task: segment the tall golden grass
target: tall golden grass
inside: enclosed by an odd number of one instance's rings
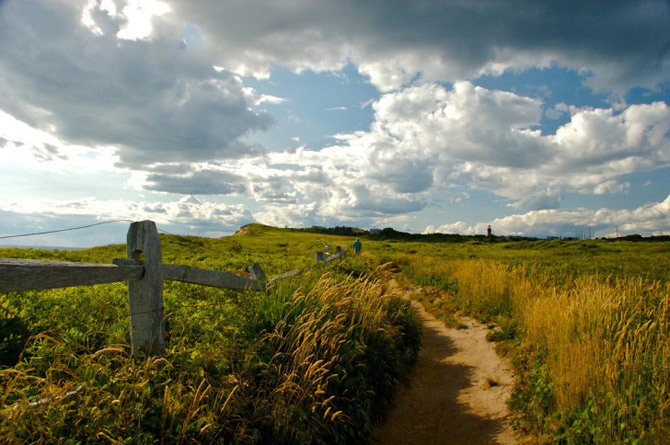
[[[339,281],[325,274],[307,293],[298,292],[284,303],[283,315],[273,330],[265,334],[260,342],[275,352],[267,365],[267,372],[277,376],[271,387],[267,388],[267,401],[271,406],[269,413],[277,430],[295,432],[297,420],[285,406],[308,406],[312,414],[321,420],[313,425],[322,431],[333,430],[336,423],[350,423],[350,403],[337,396],[348,378],[353,366],[366,366],[361,357],[365,352],[371,335],[384,335],[389,343],[403,335],[389,317],[389,299],[396,298],[385,294],[379,282],[367,280]],[[351,391],[347,396],[354,400],[358,397]]]
[[[452,298],[461,309],[485,319],[494,317],[512,319],[518,326],[521,342],[541,352],[551,384],[553,413],[555,434],[560,429],[564,437],[571,437],[570,428],[580,426],[578,437],[615,442],[638,438],[653,443],[670,436],[670,324],[668,315],[670,306],[670,284],[635,277],[621,278],[605,278],[596,276],[560,277],[547,268],[541,272],[532,267],[507,265],[483,260],[453,260],[439,266],[441,272],[457,282],[457,290]],[[436,267],[432,259],[415,259],[412,274],[434,273]],[[587,426],[573,420],[581,415]]]

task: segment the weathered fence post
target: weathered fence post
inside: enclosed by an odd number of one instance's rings
[[[321,251],[316,253],[316,262],[322,261],[325,262],[326,260],[326,256],[325,251]]]
[[[264,290],[267,286],[267,279],[265,274],[261,267],[257,262],[252,265],[248,269],[253,279],[257,282],[259,286],[259,290]]]
[[[130,335],[132,347],[132,353],[135,357],[139,354],[162,355],[164,348],[164,339],[163,318],[164,314],[163,295],[162,257],[160,239],[154,222],[150,221],[132,222],[127,235],[127,259],[143,260],[145,271],[144,275],[139,279],[128,281],[130,313]]]

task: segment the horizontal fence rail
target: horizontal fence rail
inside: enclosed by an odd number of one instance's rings
[[[0,258],[0,293],[102,284],[126,281],[128,285],[130,313],[130,335],[133,355],[144,354],[161,355],[164,349],[163,304],[163,280],[169,280],[233,290],[264,290],[282,280],[290,278],[304,272],[307,268],[288,271],[268,281],[259,263],[248,267],[252,279],[231,273],[188,266],[162,263],[160,240],[155,224],[151,221],[143,221],[130,224],[127,239],[127,259],[115,258],[112,264],[85,263],[5,258]],[[346,252],[338,245],[334,255],[327,257],[325,252],[316,252],[316,261],[328,263],[346,256]],[[143,254],[145,261],[139,261]]]
[[[168,264],[163,264],[162,270],[164,280],[178,281],[226,289],[243,290],[261,290],[258,281],[227,272],[203,269],[188,266]]]
[[[5,293],[14,291],[37,290],[75,286],[93,285],[140,279],[144,273],[144,268],[141,264],[133,265],[124,265],[68,262],[4,258],[0,258],[0,292]]]

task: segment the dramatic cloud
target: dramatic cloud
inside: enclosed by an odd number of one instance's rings
[[[321,169],[312,167],[303,168],[297,165],[285,166],[265,165],[259,160],[254,163],[245,175],[251,184],[252,195],[257,201],[275,204],[296,204],[298,195],[305,196],[321,188],[330,184],[330,180]]]
[[[535,139],[543,155],[527,169],[512,165],[493,165],[489,163],[468,161],[456,165],[453,176],[475,187],[489,190],[499,195],[517,200],[517,207],[548,208],[556,207],[563,192],[598,194],[619,192],[627,188],[629,184],[617,182],[627,174],[667,167],[670,160],[670,107],[661,101],[646,105],[631,105],[619,114],[612,109],[578,109],[574,111],[569,122],[558,129],[555,135],[542,136],[536,132],[527,134]]]
[[[589,233],[593,236],[614,236],[617,229],[621,235],[642,233],[656,235],[670,235],[670,194],[663,202],[651,203],[632,210],[619,210],[601,209],[595,210],[583,208],[571,210],[560,210],[556,209],[535,211],[495,219],[490,223],[495,233],[499,235],[519,235],[543,237],[548,236],[586,237]],[[463,222],[456,222],[442,225],[437,227],[428,226],[423,233],[454,233],[470,235],[486,233],[487,223],[479,223],[471,226]]]
[[[184,162],[236,158],[261,152],[261,147],[241,143],[240,138],[251,131],[267,129],[271,123],[269,115],[250,110],[253,103],[261,99],[252,97],[236,76],[225,70],[217,70],[212,66],[213,56],[205,51],[183,47],[181,24],[144,17],[155,25],[149,38],[140,31],[147,28],[130,20],[133,11],[117,12],[113,2],[90,3],[86,9],[81,2],[52,0],[44,2],[9,1],[0,6],[0,71],[4,80],[0,85],[0,108],[31,127],[44,130],[67,142],[90,146],[113,145],[119,149],[120,163],[135,168],[159,162]]]
[[[399,88],[419,75],[428,80],[453,80],[478,77],[481,73],[549,66],[554,63],[577,70],[586,70],[594,75],[587,81],[594,87],[619,90],[639,85],[652,87],[665,80],[670,69],[670,27],[670,9],[664,0],[609,1],[605,8],[601,3],[552,1],[521,3],[511,0],[407,2],[403,1],[377,2],[306,0],[295,2],[276,1],[254,2],[211,2],[204,0],[174,0],[169,3],[179,16],[198,26],[205,38],[216,43],[221,63],[240,73],[268,77],[273,63],[297,70],[338,70],[351,61],[383,91]]]
[[[379,177],[375,178],[376,167],[371,165],[367,156],[368,147],[347,145],[328,147],[319,151],[299,149],[294,153],[275,153],[268,155],[273,164],[293,165],[295,171],[285,180],[290,180],[296,193],[296,199],[318,203],[317,214],[323,218],[344,221],[391,216],[420,210],[425,207],[427,201],[420,195],[411,192],[413,188],[418,192],[426,188],[423,184],[430,182],[430,179],[405,176],[406,182],[400,178],[396,180]]]
[[[545,135],[535,128],[539,125],[543,105],[541,101],[511,93],[476,87],[468,82],[457,82],[452,89],[428,83],[385,94],[373,104],[375,119],[369,130],[337,135],[338,144],[316,151],[299,148],[293,152],[273,153],[264,158],[252,158],[235,164],[249,182],[250,191],[257,200],[277,204],[295,204],[280,220],[285,222],[298,220],[296,214],[305,216],[304,205],[309,204],[310,217],[342,221],[380,218],[420,211],[436,199],[443,190],[462,184],[509,199],[515,207],[530,209],[559,208],[565,193],[599,194],[623,192],[631,185],[621,179],[630,174],[666,167],[670,164],[670,106],[661,102],[644,105],[632,105],[617,111],[613,109],[571,108],[571,119],[554,134]]]
[[[572,192],[593,194],[614,193],[627,189],[628,183],[618,181],[628,174],[669,166],[670,158],[670,107],[662,102],[629,106],[620,111],[612,109],[573,108],[571,119],[553,135],[544,135],[533,127],[539,126],[542,110],[541,101],[506,92],[488,90],[466,82],[457,82],[451,90],[434,84],[424,84],[384,95],[374,105],[375,119],[369,131],[337,136],[342,143],[316,152],[299,151],[281,157],[285,162],[322,169],[332,181],[326,196],[321,196],[321,202],[332,212],[361,211],[365,205],[369,211],[391,214],[421,210],[426,193],[459,181],[510,199],[516,207],[536,209],[559,207],[563,193]]]
[[[291,204],[280,206],[266,206],[264,211],[256,213],[254,216],[257,221],[263,224],[270,225],[276,227],[300,227],[311,221],[315,221],[315,213],[316,203],[308,204]]]
[[[225,171],[208,169],[184,172],[184,174],[179,174],[152,173],[147,176],[145,188],[150,190],[183,194],[194,195],[221,194],[219,195],[240,194],[246,190],[244,178],[239,176]]]
[[[119,0],[0,0],[0,187],[0,207],[12,221],[42,212],[56,218],[150,218],[216,233],[253,219],[276,225],[347,224],[375,226],[435,225],[451,205],[479,207],[479,215],[491,204],[521,208],[525,220],[499,220],[500,227],[517,234],[515,227],[535,227],[532,218],[541,219],[558,231],[580,218],[588,219],[590,210],[554,210],[572,206],[604,206],[593,198],[631,197],[629,206],[643,209],[630,217],[647,232],[666,230],[643,201],[659,199],[658,193],[640,193],[645,179],[658,188],[668,184],[661,174],[670,168],[670,109],[667,90],[670,73],[670,5],[662,0],[590,2],[487,0],[390,1],[378,2],[307,0],[291,1]],[[482,230],[468,221],[441,227],[461,231]]]

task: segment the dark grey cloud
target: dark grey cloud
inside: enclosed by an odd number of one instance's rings
[[[361,217],[366,218],[390,216],[409,213],[421,210],[427,205],[424,200],[415,196],[406,197],[398,195],[380,193],[372,189],[367,185],[362,184],[352,187],[351,192],[357,198],[352,205],[340,209],[343,215],[356,218]]]
[[[288,190],[284,189],[283,184],[274,183],[281,186],[275,186],[271,183],[255,184],[252,187],[252,194],[260,201],[276,204],[297,204],[296,194]],[[289,185],[287,180],[285,183]]]
[[[146,169],[150,172],[155,174],[176,175],[183,175],[191,173],[195,171],[194,167],[192,165],[185,163],[180,163],[178,164],[159,164],[151,166]]]
[[[559,208],[562,198],[558,191],[548,190],[544,190],[522,198],[517,202],[515,203],[514,207],[532,210],[553,209]]]
[[[252,111],[252,103],[243,91],[241,82],[228,71],[216,71],[212,65],[214,58],[204,50],[185,50],[180,43],[182,38],[181,24],[155,20],[155,32],[152,40],[122,40],[115,36],[122,23],[118,17],[113,18],[103,11],[93,10],[93,18],[105,34],[98,36],[80,24],[84,3],[54,0],[42,1],[6,1],[0,8],[0,77],[0,108],[36,128],[48,130],[67,142],[88,145],[113,145],[119,147],[121,164],[136,168],[159,162],[186,162],[236,158],[261,152],[262,148],[243,143],[239,139],[252,131],[268,129],[273,120],[266,114]]]
[[[294,204],[298,202],[298,198],[307,195],[311,195],[315,190],[319,190],[331,186],[332,178],[318,168],[306,168],[293,164],[273,164],[271,173],[263,175],[250,175],[248,179],[252,185],[250,189],[253,196],[256,200],[268,203],[279,204]]]
[[[337,69],[351,61],[371,76],[378,85],[394,86],[400,75],[407,81],[419,73],[430,79],[450,80],[476,77],[484,70],[548,65],[553,62],[569,68],[590,70],[596,75],[588,81],[598,88],[623,89],[638,85],[653,86],[668,79],[670,72],[670,55],[667,49],[670,38],[670,8],[666,0],[614,0],[606,2],[570,1],[467,0],[362,2],[353,0],[336,2],[321,0],[294,2],[219,2],[213,4],[207,0],[174,0],[170,3],[181,17],[200,26],[204,34],[216,42],[222,59],[243,71],[261,72],[277,62],[298,69]]]
[[[167,210],[163,207],[159,205],[155,204],[145,204],[142,208],[143,211],[149,213],[149,214],[154,213],[163,214],[167,214]]]
[[[238,194],[244,193],[246,189],[246,180],[241,176],[224,171],[210,170],[202,170],[183,175],[152,173],[147,176],[145,188],[149,190],[190,195],[212,195],[217,194],[221,195]]]
[[[397,158],[386,161],[376,162],[371,165],[372,170],[368,177],[374,180],[387,185],[396,193],[419,193],[428,190],[433,184],[433,178],[434,162],[429,160],[411,159],[402,159],[399,155]]]
[[[61,154],[59,150],[56,146],[49,144],[44,144],[44,146],[35,146],[30,148],[35,158],[42,161],[51,161],[57,159],[66,160],[69,158],[65,155]]]

